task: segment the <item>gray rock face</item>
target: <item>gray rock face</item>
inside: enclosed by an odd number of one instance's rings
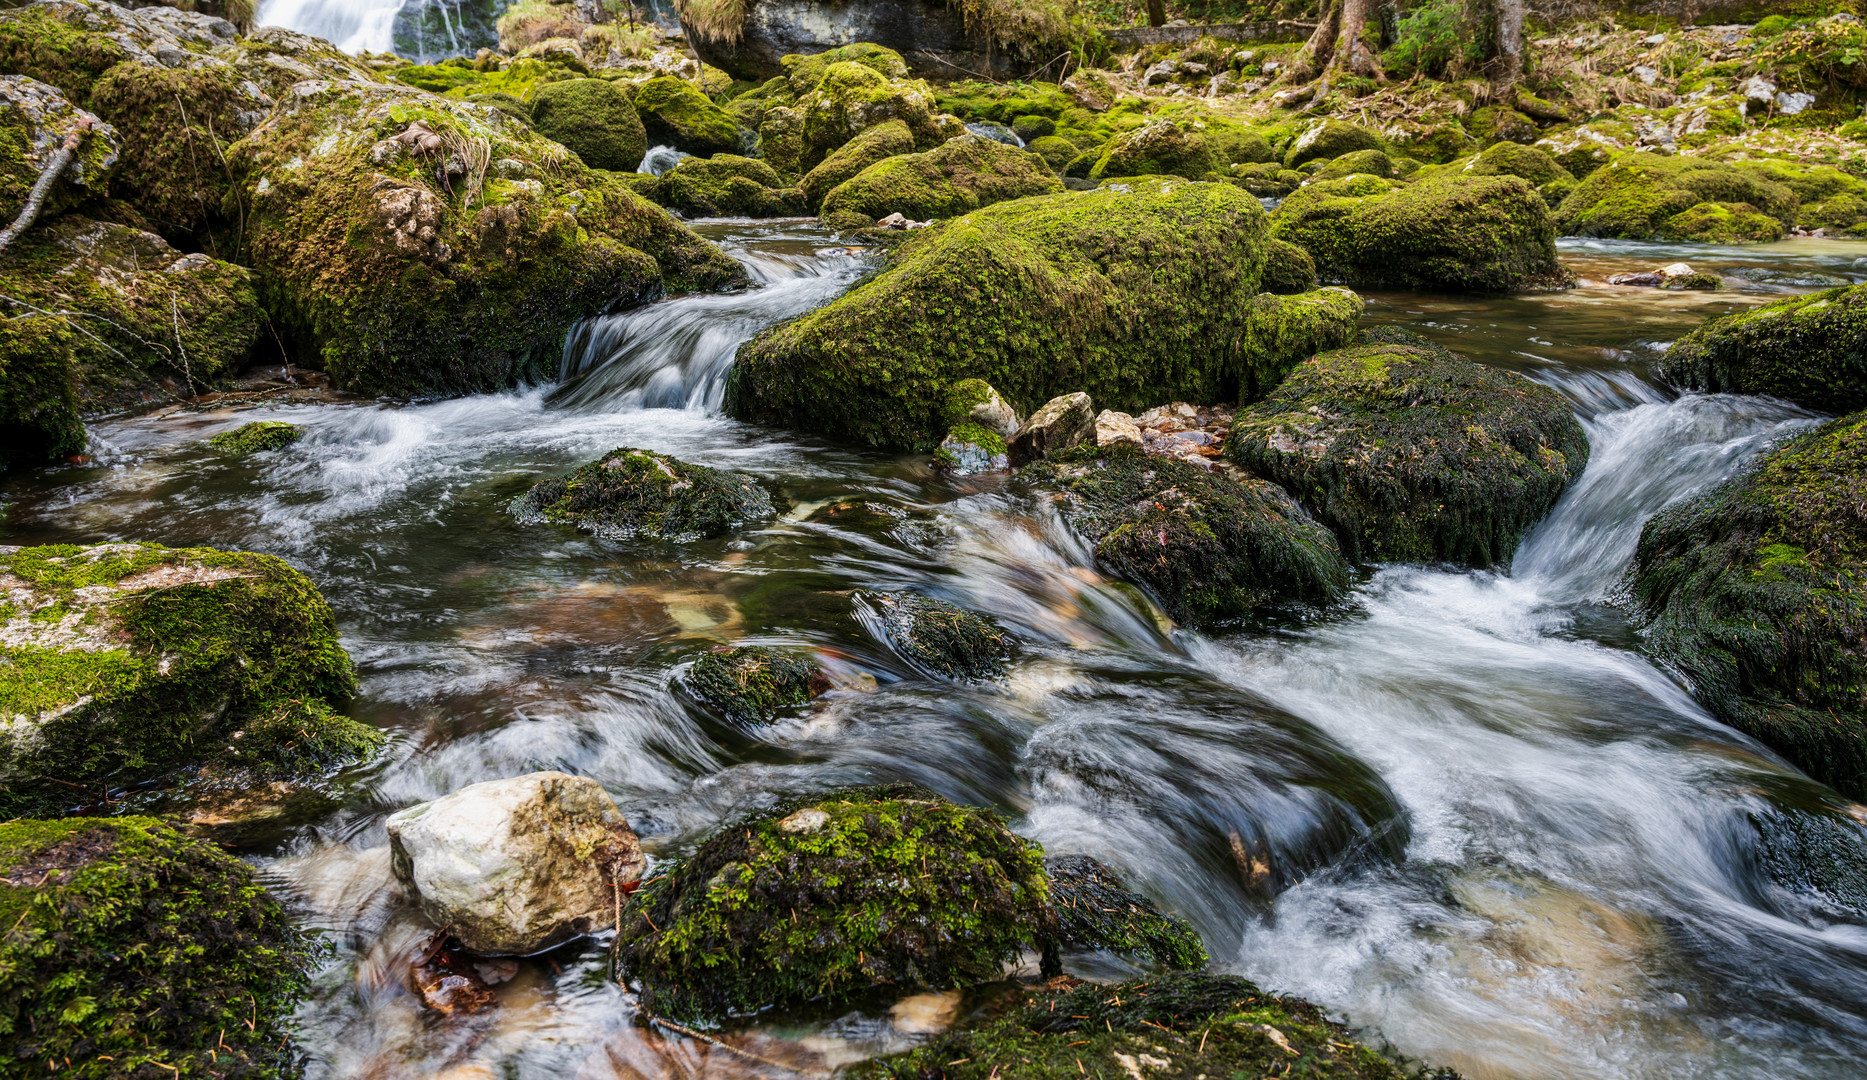
[[[1017,467],[1080,444],[1096,436],[1095,415],[1090,397],[1081,391],[1055,398],[1037,409],[1009,442],[1010,465]]]
[[[604,789],[593,780],[548,771],[472,785],[444,798],[399,811],[387,820],[394,874],[433,922],[450,928],[465,949],[486,955],[531,954],[612,925],[620,898],[618,886],[639,880],[646,864],[638,841]]]
[[[20,145],[19,158],[0,165],[0,218],[10,221],[23,205],[25,196],[69,134],[88,124],[87,142],[61,175],[61,182],[52,188],[47,207],[53,214],[84,197],[101,194],[121,152],[121,141],[116,130],[93,114],[73,105],[59,89],[23,75],[0,75],[0,129],[7,129],[7,142]]]
[[[905,58],[914,76],[950,80],[975,72],[1004,77],[1024,76],[1037,66],[990,48],[984,37],[967,32],[960,9],[941,0],[828,0],[755,0],[749,6],[739,42],[731,43],[706,37],[684,22],[688,40],[702,60],[743,79],[762,81],[784,73],[779,60],[787,54],[813,54],[857,42],[868,42],[894,49]]]

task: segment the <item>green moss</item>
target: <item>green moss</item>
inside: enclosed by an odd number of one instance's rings
[[[1419,1075],[1354,1041],[1345,1029],[1328,1021],[1316,1007],[1297,999],[1276,997],[1237,977],[1194,973],[1170,973],[1108,986],[1081,984],[1070,990],[1026,990],[1013,1008],[986,1014],[975,1023],[940,1035],[908,1053],[864,1062],[847,1073],[854,1080],[989,1080],[994,1076],[1055,1080],[1123,1080],[1141,1074],[1156,1080],[1297,1077],[1319,1080],[1394,1080]],[[1430,1074],[1436,1080],[1457,1080],[1450,1071]]]
[[[1795,297],[1714,319],[1672,345],[1662,360],[1663,376],[1678,386],[1714,392],[1767,395],[1829,413],[1850,412],[1867,406],[1867,286],[1852,286]]]
[[[854,61],[844,61],[827,66],[814,89],[797,100],[796,108],[802,116],[802,168],[815,167],[823,158],[869,128],[891,120],[902,120],[913,134],[916,148],[929,149],[965,132],[959,124],[941,120],[934,112],[934,94],[924,81],[885,77],[870,66]]]
[[[692,1022],[808,1004],[835,1006],[883,986],[943,988],[992,981],[1036,934],[1046,894],[1041,849],[1016,836],[989,812],[959,807],[912,788],[845,791],[799,802],[725,827],[636,893],[625,909],[615,952],[625,977],[641,982],[644,1007],[652,1013]]]
[[[19,213],[53,154],[59,151],[65,134],[75,131],[84,114],[57,89],[23,76],[0,79],[0,218],[10,223]],[[81,141],[71,161],[43,197],[39,219],[45,221],[87,201],[103,198],[122,161],[123,138],[112,127],[93,128]]]
[[[1758,739],[1818,779],[1856,800],[1867,794],[1867,671],[1862,628],[1867,625],[1867,531],[1855,507],[1867,463],[1867,415],[1855,413],[1779,445],[1745,473],[1716,489],[1674,504],[1653,517],[1643,529],[1630,576],[1633,594],[1647,615],[1646,646],[1657,660],[1685,676],[1697,698],[1716,716]]]
[[[644,450],[619,448],[565,476],[542,480],[514,503],[519,516],[572,525],[611,539],[645,538],[681,541],[716,535],[775,514],[769,494],[754,480],[742,475],[694,465]]]
[[[828,688],[828,682],[818,664],[767,647],[749,646],[715,650],[697,659],[687,675],[687,685],[696,696],[734,721],[746,725],[770,725],[785,710],[803,706]]]
[[[1148,175],[1176,175],[1192,179],[1204,179],[1222,166],[1208,147],[1204,136],[1190,126],[1159,119],[1133,132],[1116,136],[1107,143],[1088,177],[1096,182],[1106,178]]]
[[[910,593],[859,593],[856,599],[858,613],[872,614],[880,635],[905,659],[919,670],[944,678],[973,681],[1002,676],[1014,642],[993,620],[939,600]]]
[[[1463,171],[1469,175],[1508,175],[1520,177],[1541,189],[1556,181],[1575,181],[1574,176],[1543,148],[1501,141],[1489,147],[1464,166]]]
[[[959,421],[948,432],[948,440],[957,440],[978,448],[990,455],[1001,455],[1007,453],[1007,444],[1000,434],[972,421]]]
[[[479,84],[483,74],[469,66],[464,67],[452,64],[412,65],[397,69],[392,76],[396,81],[416,88],[439,94],[459,87]]]
[[[1076,146],[1067,139],[1052,134],[1035,138],[1027,142],[1026,150],[1042,158],[1053,171],[1061,175],[1080,152]]]
[[[1330,118],[1315,121],[1301,131],[1290,143],[1283,156],[1283,162],[1286,168],[1294,169],[1312,160],[1336,158],[1351,152],[1370,149],[1384,150],[1385,146],[1378,135],[1360,126],[1341,120]]]
[[[1371,149],[1351,152],[1330,160],[1314,174],[1318,180],[1337,179],[1353,175],[1362,174],[1383,178],[1393,177],[1395,173],[1393,163],[1385,152]]]
[[[916,220],[953,218],[997,202],[1059,192],[1063,187],[1040,158],[1012,146],[974,135],[966,135],[945,143],[926,153],[895,156],[880,160],[826,193],[820,211],[825,221],[843,227],[868,225],[894,211]]]
[[[1780,239],[1785,231],[1780,219],[1761,213],[1747,203],[1702,202],[1665,220],[1659,229],[1666,238],[1717,244],[1762,243]]]
[[[92,87],[98,77],[120,62],[130,59],[130,52],[110,35],[63,22],[57,15],[66,13],[42,7],[28,6],[0,15],[0,71],[25,74],[63,90],[80,107],[89,103]],[[77,22],[84,13],[81,8],[70,13]]]
[[[1545,515],[1587,462],[1588,443],[1567,402],[1559,393],[1519,375],[1469,362],[1395,327],[1369,331],[1366,343],[1317,356],[1299,366],[1268,399],[1239,413],[1225,447],[1231,460],[1280,485],[1334,532],[1345,553],[1355,561],[1446,561],[1481,567],[1508,562],[1523,534]]]
[[[738,152],[741,148],[739,128],[732,116],[711,101],[692,83],[674,76],[660,76],[643,82],[635,91],[634,104],[652,144],[665,144],[701,156]]]
[[[763,161],[726,154],[709,158],[685,158],[661,177],[655,193],[657,202],[690,216],[726,216],[773,217],[799,215],[805,212],[801,191],[781,187],[783,180]]]
[[[539,133],[568,147],[590,167],[615,171],[633,171],[639,166],[648,147],[644,124],[627,96],[610,81],[599,79],[573,79],[538,86],[530,103],[530,118]]]
[[[1660,288],[1677,291],[1692,290],[1713,291],[1722,289],[1722,278],[1716,273],[1701,271],[1696,273],[1677,275],[1666,278],[1661,283]]]
[[[1682,240],[1726,243],[1779,238],[1787,221],[1793,221],[1798,201],[1793,190],[1750,171],[1701,158],[1669,157],[1646,153],[1626,153],[1588,174],[1563,202],[1556,219],[1561,234],[1632,239]]]
[[[780,60],[786,74],[783,79],[791,95],[799,98],[816,90],[832,65],[843,63],[855,63],[869,68],[887,79],[906,79],[909,73],[908,65],[897,51],[871,43],[858,42],[809,55],[787,55]]]
[[[1513,109],[1501,106],[1487,106],[1473,111],[1466,121],[1465,126],[1470,133],[1482,143],[1490,144],[1502,141],[1528,143],[1537,139],[1541,133],[1537,124],[1527,116]]]
[[[776,169],[787,174],[794,174],[802,170],[806,154],[803,138],[803,115],[796,110],[788,107],[777,107],[762,112],[763,118],[758,129],[760,150],[763,158]]]
[[[299,440],[304,433],[298,425],[280,421],[254,421],[232,430],[215,435],[209,440],[210,444],[218,448],[238,453],[250,453],[283,448]]]
[[[203,841],[189,839],[151,818],[11,821],[0,825],[0,920],[11,929],[0,939],[0,1053],[16,1075],[62,1075],[99,1080],[152,1073],[193,1078],[232,1076],[263,1078],[295,1075],[285,1022],[304,989],[313,950],[245,864]]]
[[[1266,219],[1258,200],[1230,185],[1137,179],[1123,187],[1002,202],[913,236],[884,270],[821,309],[765,331],[741,348],[728,381],[726,407],[734,416],[888,446],[929,450],[950,426],[942,418],[947,387],[965,378],[984,378],[1022,413],[1066,392],[1086,391],[1099,406],[1137,412],[1163,400],[1234,401],[1257,374],[1285,368],[1313,350],[1346,342],[1360,304],[1351,294],[1327,291],[1307,297],[1263,297]]]
[[[903,121],[890,120],[869,128],[829,155],[806,175],[800,184],[809,206],[813,208],[821,205],[826,195],[833,189],[872,166],[888,158],[912,153],[914,149],[914,135]]]
[[[282,732],[268,719],[289,703],[311,703],[316,715],[299,710],[304,737],[314,744],[376,744],[377,735],[321,706],[347,699],[355,688],[351,665],[339,643],[330,609],[308,580],[276,557],[243,553],[116,543],[93,548],[59,547],[19,548],[0,555],[0,569],[19,582],[3,613],[16,633],[0,655],[0,714],[15,720],[0,742],[0,773],[7,777],[0,813],[54,806],[224,755],[248,723],[269,727],[265,742],[276,745]]]
[[[1258,478],[1234,479],[1176,459],[1146,455],[1137,449],[1108,451],[1085,448],[1024,468],[1019,478],[1059,497],[1066,520],[1092,546],[1098,566],[1111,575],[1145,587],[1174,619],[1197,627],[1238,619],[1264,606],[1299,601],[1330,603],[1345,596],[1351,576],[1333,537],[1281,489]]]
[[[1207,951],[1194,930],[1185,921],[1159,911],[1149,900],[1131,891],[1119,877],[1093,858],[1074,854],[1045,860],[1051,920],[1045,934],[1047,950],[1044,960],[1050,974],[1058,973],[1054,949],[1089,949],[1105,951],[1171,969],[1196,970],[1208,963]]]
[[[1309,251],[1322,278],[1355,286],[1379,286],[1487,292],[1507,292],[1562,286],[1570,280],[1556,259],[1554,226],[1546,202],[1527,181],[1513,176],[1451,176],[1430,178],[1402,187],[1364,175],[1310,183],[1286,199],[1272,218],[1274,235]]]
[[[1267,241],[1265,247],[1265,264],[1260,286],[1266,292],[1282,295],[1292,295],[1306,293],[1316,289],[1318,280],[1314,261],[1307,252],[1293,244],[1273,238]]]

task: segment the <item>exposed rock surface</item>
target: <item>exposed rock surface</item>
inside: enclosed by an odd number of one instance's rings
[[[716,535],[775,514],[770,496],[756,481],[744,475],[694,465],[645,450],[620,448],[566,476],[543,479],[513,505],[520,517],[573,525],[609,539],[644,538],[681,541]]]
[[[959,681],[977,681],[1003,675],[1015,641],[991,619],[940,600],[911,593],[864,593],[857,594],[855,602],[858,619],[870,625],[878,638],[890,645],[908,664],[922,673]]]
[[[1092,402],[1088,395],[1078,392],[1057,397],[1039,407],[1009,440],[1009,460],[1013,467],[1022,466],[1096,438],[1096,420]]]

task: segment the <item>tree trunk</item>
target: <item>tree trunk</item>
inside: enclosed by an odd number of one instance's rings
[[[1149,25],[1153,27],[1163,26],[1166,22],[1166,16],[1164,4],[1164,0],[1147,0],[1147,5]]]
[[[1379,64],[1363,37],[1376,0],[1331,0],[1316,28],[1293,63],[1293,67],[1302,75],[1321,74],[1322,83],[1317,92],[1317,100],[1321,97],[1333,75],[1343,70],[1359,75],[1380,77]]]
[[[1378,0],[1377,7],[1379,22],[1379,38],[1382,51],[1391,48],[1398,39],[1398,23],[1400,19],[1400,12],[1398,0]]]
[[[1524,11],[1523,0],[1471,0],[1471,20],[1478,32],[1486,63],[1487,74],[1496,88],[1507,90],[1515,87],[1523,73],[1523,29]]]

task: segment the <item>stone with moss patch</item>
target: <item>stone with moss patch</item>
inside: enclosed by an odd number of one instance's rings
[[[1167,399],[1225,402],[1268,389],[1300,358],[1350,341],[1362,305],[1352,293],[1331,289],[1282,298],[1262,293],[1267,254],[1265,214],[1255,198],[1230,185],[1137,179],[1124,187],[1007,201],[912,235],[883,271],[816,311],[766,330],[742,347],[728,379],[726,409],[736,416],[880,445],[927,451],[949,430],[942,411],[948,386],[965,378],[984,378],[1022,412],[1061,394],[1085,390],[1100,407],[1136,412]]]
[[[935,676],[962,681],[975,681],[1002,676],[1015,641],[989,617],[965,610],[944,601],[912,593],[858,593],[854,601],[860,620],[872,624],[877,634],[916,669]]]
[[[12,821],[0,825],[0,919],[10,930],[0,938],[0,1053],[18,1075],[131,1076],[160,1071],[165,1075],[269,1078],[296,1075],[286,1020],[304,991],[315,951],[245,864],[209,843],[188,838],[150,817]]]
[[[871,127],[894,119],[903,122],[913,134],[917,149],[930,149],[965,131],[953,117],[943,119],[934,112],[934,94],[924,81],[889,78],[866,64],[845,60],[825,68],[813,89],[797,98],[796,107],[802,116],[803,166],[814,167],[828,155]]]
[[[915,148],[913,134],[903,121],[890,120],[869,128],[829,155],[806,175],[799,184],[811,208],[819,207],[830,191],[883,160],[900,155],[911,154]]]
[[[1525,532],[1546,514],[1588,461],[1587,439],[1563,395],[1517,374],[1475,364],[1396,327],[1371,329],[1362,344],[1320,355],[1300,365],[1268,399],[1239,412],[1225,447],[1228,458],[1280,485],[1334,532],[1345,554],[1355,561],[1445,561],[1481,567],[1507,563]]]
[[[1,653],[6,661],[0,686],[0,813],[67,805],[114,788],[208,761],[284,758],[296,743],[316,765],[363,753],[381,743],[376,732],[330,711],[354,692],[355,679],[326,602],[304,576],[275,557],[202,548],[171,549],[149,544],[0,548]]]
[[[1663,376],[1680,387],[1716,392],[1774,396],[1825,412],[1847,412],[1867,407],[1867,286],[1851,286],[1791,298],[1716,318],[1674,343],[1661,360]]]
[[[1385,179],[1395,177],[1394,163],[1384,151],[1371,149],[1352,152],[1327,161],[1314,175],[1319,180],[1337,179],[1358,174],[1365,174]]]
[[[1045,948],[1044,965],[1048,974],[1060,973],[1058,950],[1098,950],[1168,969],[1193,970],[1205,967],[1209,957],[1195,930],[1182,919],[1160,911],[1152,902],[1129,889],[1124,881],[1100,861],[1081,855],[1051,857],[1045,861],[1051,921],[1044,934]]]
[[[956,806],[916,787],[845,790],[798,801],[726,826],[632,896],[614,949],[622,973],[640,984],[648,1012],[688,1022],[706,1022],[776,1007],[837,1007],[886,986],[894,991],[921,986],[940,989],[995,980],[1039,930],[1046,892],[1041,849],[1017,836],[990,812]]]
[[[805,202],[799,189],[784,187],[784,180],[764,161],[722,153],[712,158],[687,157],[661,176],[655,188],[655,201],[689,216],[702,217],[720,216],[775,217],[803,214]]]
[[[1718,242],[1759,242],[1781,238],[1785,221],[1793,220],[1799,200],[1792,189],[1749,170],[1699,157],[1676,157],[1647,153],[1624,153],[1587,175],[1562,203],[1556,221],[1563,235],[1646,240]]]
[[[1088,177],[1092,181],[1121,177],[1164,174],[1200,180],[1216,172],[1222,166],[1209,148],[1204,137],[1189,124],[1159,119],[1138,129],[1115,137],[1104,146]]]
[[[10,223],[18,214],[45,167],[70,133],[84,131],[78,154],[47,193],[42,212],[48,218],[91,198],[102,197],[121,157],[122,139],[115,128],[75,105],[57,88],[24,75],[0,75],[0,219]]]
[[[1657,660],[1685,676],[1695,695],[1714,715],[1767,744],[1813,776],[1856,800],[1867,794],[1867,643],[1867,531],[1858,512],[1858,494],[1867,475],[1867,414],[1855,413],[1782,443],[1736,479],[1662,510],[1644,526],[1630,576],[1633,595],[1647,614],[1647,648]]]
[[[764,646],[742,646],[713,650],[692,663],[685,683],[694,695],[735,722],[750,726],[769,725],[787,710],[804,706],[830,687],[821,667],[812,661]]]
[[[538,86],[528,108],[530,119],[537,132],[572,149],[589,167],[614,171],[633,171],[639,166],[648,147],[644,125],[631,101],[612,81],[600,79],[574,79]]]
[[[282,421],[254,421],[210,438],[208,442],[216,448],[237,453],[252,453],[283,448],[296,442],[303,436],[303,430],[297,425]]]
[[[1312,160],[1336,158],[1355,151],[1385,149],[1382,139],[1372,131],[1344,120],[1328,118],[1313,121],[1292,139],[1282,159],[1286,168],[1295,169]]]
[[[953,218],[997,202],[1059,192],[1063,187],[1040,158],[1021,149],[976,135],[964,135],[924,153],[889,157],[868,167],[828,192],[819,211],[826,224],[840,228],[865,227],[894,212],[916,220]]]
[[[674,76],[660,76],[643,82],[635,91],[634,104],[652,144],[671,145],[678,149],[702,156],[741,150],[739,128],[733,117],[706,97],[694,84]]]
[[[610,539],[646,538],[679,541],[717,535],[772,516],[776,512],[768,493],[756,480],[743,475],[687,463],[645,450],[621,447],[563,477],[543,479],[513,504],[520,517],[571,525]]]

